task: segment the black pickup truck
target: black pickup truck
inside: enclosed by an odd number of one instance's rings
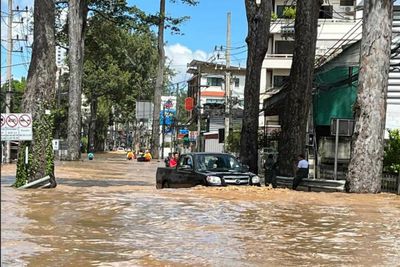
[[[199,185],[208,186],[246,185],[251,185],[260,186],[260,178],[256,175],[248,171],[248,165],[242,165],[233,155],[222,153],[214,153],[198,152],[194,153],[184,154],[180,156],[177,166],[173,168],[164,167],[160,167],[157,169],[156,180],[156,188],[174,188],[191,187]]]

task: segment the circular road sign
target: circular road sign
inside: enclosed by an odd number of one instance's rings
[[[1,127],[3,127],[4,126],[6,121],[3,115],[1,115]]]
[[[9,127],[13,128],[17,126],[18,122],[18,117],[16,115],[12,114],[11,114],[6,118],[6,122]]]
[[[20,116],[19,120],[19,124],[23,127],[28,127],[31,123],[32,121],[30,116],[26,114],[24,114]]]

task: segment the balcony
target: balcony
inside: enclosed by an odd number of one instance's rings
[[[265,57],[263,64],[263,68],[284,69],[290,69],[291,67],[293,54],[267,54]]]

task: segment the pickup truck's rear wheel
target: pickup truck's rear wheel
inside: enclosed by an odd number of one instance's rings
[[[170,188],[169,182],[168,181],[164,181],[162,185],[162,188]]]

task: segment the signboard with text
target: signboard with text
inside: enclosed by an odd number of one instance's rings
[[[32,140],[32,117],[30,113],[1,113],[1,141],[28,141]]]

